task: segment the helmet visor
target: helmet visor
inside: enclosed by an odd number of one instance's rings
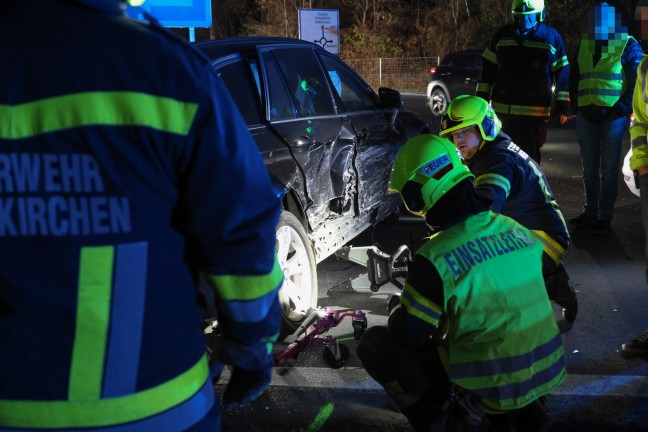
[[[425,216],[425,202],[422,193],[422,185],[413,181],[408,181],[404,186],[400,194],[402,200],[408,211],[413,214],[419,216]]]
[[[454,131],[461,127],[464,122],[464,118],[456,118],[454,119],[448,115],[444,115],[441,126],[442,130],[440,134],[442,136],[446,135],[451,132],[447,131],[449,130]]]

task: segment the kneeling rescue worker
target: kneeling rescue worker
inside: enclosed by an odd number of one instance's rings
[[[461,95],[452,101],[444,114],[439,135],[453,141],[467,166],[475,176],[475,188],[478,194],[489,202],[492,211],[511,217],[530,230],[543,246],[543,273],[549,298],[563,307],[563,319],[559,323],[562,332],[569,331],[576,317],[578,309],[577,297],[569,282],[569,277],[561,260],[571,242],[564,218],[546,177],[538,164],[514,143],[501,129],[501,123],[490,105],[480,97]]]
[[[377,326],[369,328],[360,340],[357,353],[368,373],[381,385],[417,431],[449,430],[469,425],[475,430],[540,431],[549,427],[552,421],[546,412],[544,396],[560,385],[566,374],[562,341],[545,288],[542,273],[542,245],[530,231],[511,218],[490,211],[487,202],[477,194],[473,185],[473,175],[462,162],[451,142],[435,135],[423,134],[410,139],[397,156],[389,187],[399,192],[408,210],[424,218],[435,233],[415,254],[399,303],[391,310],[387,327]]]

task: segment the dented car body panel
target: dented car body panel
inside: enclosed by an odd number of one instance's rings
[[[357,73],[336,57],[315,44],[292,39],[254,37],[199,42],[195,46],[210,58],[214,69],[228,87],[256,142],[279,194],[283,196],[284,207],[302,221],[314,248],[317,262],[324,259],[376,222],[397,210],[401,199],[396,195],[388,194],[387,187],[396,154],[408,138],[415,134],[428,131],[426,123],[411,113],[401,110],[399,92],[387,89],[382,91],[392,99],[379,97]]]

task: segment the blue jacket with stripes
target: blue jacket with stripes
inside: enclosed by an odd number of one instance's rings
[[[196,296],[197,274],[206,275],[214,287],[225,339],[237,348],[228,352],[228,362],[247,369],[268,368],[273,364],[268,345],[280,327],[277,291],[283,279],[275,257],[275,229],[281,208],[257,149],[225,87],[212,72],[206,59],[163,29],[128,19],[119,8],[120,1],[105,1],[106,11],[63,0],[8,0],[0,6],[0,188],[0,422],[0,430],[53,428],[59,429],[108,427],[123,430],[181,430],[201,420],[216,402],[205,359],[205,343]]]
[[[475,177],[475,187],[478,194],[488,199],[491,210],[509,216],[530,230],[540,230],[545,232],[566,249],[570,241],[569,233],[562,213],[547,179],[538,164],[516,145],[511,140],[505,133],[501,132],[492,142],[485,142],[475,156],[466,162]]]
[[[562,37],[555,29],[541,22],[529,34],[521,35],[512,22],[500,28],[491,39],[483,55],[482,74],[477,87],[477,95],[491,101],[496,112],[503,114],[549,117],[555,100],[554,113],[568,115],[569,107],[569,82],[570,66]]]

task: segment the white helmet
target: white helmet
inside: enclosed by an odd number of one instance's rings
[[[632,193],[638,197],[640,196],[640,191],[635,183],[635,177],[633,172],[630,168],[630,158],[632,154],[632,149],[630,149],[626,155],[623,162],[622,168],[622,172],[624,180],[629,189]]]

